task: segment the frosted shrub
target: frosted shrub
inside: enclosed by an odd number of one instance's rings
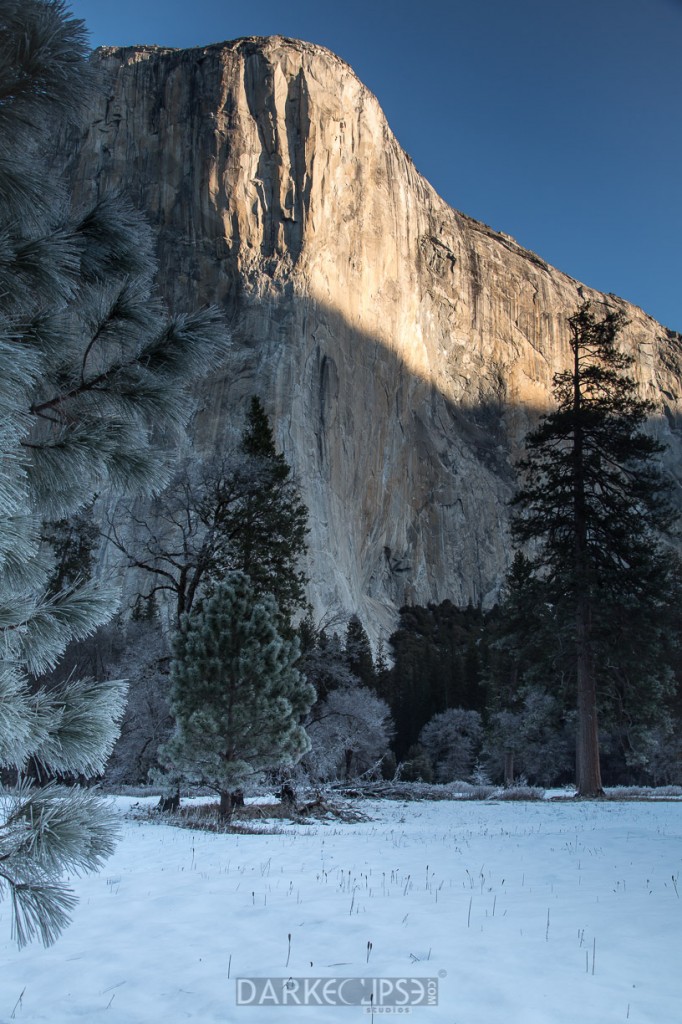
[[[367,688],[359,686],[345,686],[331,691],[325,700],[316,706],[308,728],[312,749],[306,758],[306,766],[311,777],[320,781],[344,780],[349,781],[374,769],[380,773],[382,760],[387,751],[392,731],[392,724],[388,704]]]
[[[422,729],[419,739],[420,745],[429,758],[434,770],[434,782],[448,782],[469,777],[474,766],[482,736],[481,718],[478,712],[456,708],[451,708],[433,717]]]

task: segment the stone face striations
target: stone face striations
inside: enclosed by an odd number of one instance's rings
[[[92,99],[81,136],[70,140],[69,170],[79,198],[86,202],[99,190],[123,187],[159,232],[160,287],[176,308],[222,303],[235,327],[222,369],[205,382],[193,434],[198,457],[230,445],[250,394],[260,394],[311,513],[311,599],[318,615],[333,608],[357,611],[374,636],[390,626],[401,603],[493,601],[510,558],[507,504],[513,485],[512,464],[526,429],[549,404],[552,375],[566,364],[567,317],[583,298],[625,310],[630,322],[622,343],[635,355],[642,392],[655,402],[659,414],[651,425],[671,446],[667,461],[674,475],[682,474],[679,428],[682,340],[634,306],[581,286],[511,240],[453,210],[432,190],[397,143],[374,96],[361,84],[348,66],[324,48],[280,37],[246,39],[184,51],[147,47],[98,50],[93,59],[102,70],[102,87]]]

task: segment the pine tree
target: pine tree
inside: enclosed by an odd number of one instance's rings
[[[294,765],[309,749],[308,737],[301,723],[315,700],[315,690],[294,667],[299,657],[298,642],[284,639],[279,631],[280,618],[277,604],[270,595],[260,595],[244,573],[232,573],[186,615],[176,639],[171,673],[172,683],[171,707],[176,719],[176,730],[165,751],[169,769],[193,781],[208,785],[219,794],[221,814],[231,815],[233,791],[264,771]]]
[[[505,783],[510,784],[520,772],[533,781],[547,782],[547,771],[540,780],[536,772],[537,729],[530,731],[528,708],[534,709],[533,720],[537,719],[536,709],[541,706],[552,710],[548,718],[558,731],[565,732],[563,720],[569,713],[574,688],[567,681],[564,633],[557,626],[556,611],[548,602],[543,582],[536,577],[533,563],[521,551],[517,551],[506,579],[501,602],[487,617],[486,638],[489,655],[485,676],[485,684],[488,692],[485,764],[493,778],[504,773]],[[544,723],[543,741],[550,732],[549,724]],[[551,692],[552,701],[544,700]],[[547,759],[550,767],[556,760]]]
[[[557,406],[527,438],[527,455],[520,465],[523,483],[513,502],[517,511],[513,529],[518,542],[534,542],[533,568],[547,603],[551,605],[577,691],[577,785],[580,796],[597,796],[602,793],[598,721],[599,694],[614,681],[613,665],[624,663],[619,646],[625,641],[641,669],[643,651],[647,657],[646,686],[657,674],[649,629],[674,592],[672,552],[662,549],[660,536],[670,529],[674,519],[667,482],[655,461],[664,447],[643,429],[652,407],[637,396],[636,382],[626,374],[633,360],[616,347],[616,339],[625,322],[621,314],[611,312],[598,320],[587,302],[569,319],[572,365],[553,378]]]
[[[375,673],[375,678],[374,687],[378,695],[385,700],[389,701],[391,682],[391,670],[386,651],[386,646],[383,637],[380,637],[378,642],[374,667]]]
[[[487,710],[492,711],[520,711],[528,688],[540,685],[549,687],[570,706],[573,693],[567,681],[564,635],[557,621],[556,609],[548,603],[544,580],[537,578],[535,565],[520,549],[515,555],[505,581],[501,602],[486,619],[486,641],[489,651],[489,662],[485,675],[485,683],[488,691]]]
[[[340,688],[354,688],[359,685],[359,681],[350,668],[344,644],[335,632],[330,637],[324,629],[318,629],[314,624],[310,615],[300,623],[297,632],[301,649],[301,655],[298,667],[315,689],[318,701],[322,701],[333,691]]]
[[[72,213],[65,190],[49,165],[55,130],[75,116],[79,97],[91,86],[84,28],[58,0],[0,0],[0,627],[0,769],[19,776],[18,786],[0,799],[0,895],[10,895],[14,933],[20,945],[36,937],[51,943],[67,922],[75,901],[64,874],[97,869],[112,850],[115,828],[111,812],[92,792],[49,785],[37,790],[22,775],[30,760],[47,776],[100,774],[113,744],[124,703],[125,684],[71,678],[50,691],[32,687],[31,680],[53,667],[70,642],[91,635],[116,609],[116,592],[99,580],[63,578],[55,590],[58,569],[42,523],[64,519],[89,505],[98,491],[149,491],[163,481],[163,459],[154,442],[155,433],[178,429],[186,409],[185,383],[210,365],[222,335],[215,312],[167,319],[151,290],[154,267],[150,233],[123,200],[103,198],[91,211]]]
[[[288,619],[305,605],[306,576],[299,564],[306,547],[308,513],[291,478],[291,470],[282,453],[277,452],[271,427],[261,401],[255,395],[251,401],[246,425],[241,442],[241,449],[250,461],[247,472],[255,476],[256,484],[233,511],[239,522],[239,530],[233,533],[234,566],[247,574],[258,592],[273,594],[282,614]]]
[[[357,615],[352,615],[348,622],[346,633],[345,650],[350,672],[360,681],[361,685],[373,689],[376,685],[376,674],[370,641],[360,619]]]
[[[481,660],[478,649],[483,637],[483,623],[481,610],[472,607],[458,608],[447,600],[438,605],[431,604],[426,607],[408,606],[401,608],[399,627],[390,638],[394,661],[387,683],[386,695],[396,722],[395,752],[399,760],[405,756],[409,747],[417,741],[421,728],[435,715],[452,706],[481,711],[484,704],[484,692],[480,684]]]

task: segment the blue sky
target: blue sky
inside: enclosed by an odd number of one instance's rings
[[[682,332],[682,0],[422,0],[418,2],[362,0],[262,0],[236,3],[224,0],[71,0],[70,7],[90,28],[92,46],[151,43],[182,48],[250,35],[282,34],[325,45],[347,61],[378,98],[399,141],[428,180],[452,206],[507,233],[557,267],[589,285],[635,302],[664,324]]]

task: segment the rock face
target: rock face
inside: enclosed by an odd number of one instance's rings
[[[223,368],[205,383],[193,436],[198,456],[228,445],[250,394],[260,394],[310,511],[311,600],[318,615],[331,609],[357,611],[375,637],[393,622],[396,608],[404,603],[493,601],[510,559],[507,503],[513,484],[512,464],[528,425],[549,406],[552,375],[566,364],[567,319],[584,296],[600,306],[624,308],[630,322],[622,344],[635,355],[640,386],[660,412],[651,425],[671,446],[667,461],[674,475],[682,473],[680,438],[682,340],[634,306],[583,287],[510,239],[451,209],[431,188],[398,145],[376,100],[345,63],[322,47],[279,37],[246,39],[185,51],[152,48],[100,49],[93,58],[102,69],[103,87],[93,100],[69,167],[79,195],[88,200],[98,190],[123,187],[158,230],[162,290],[178,310],[207,302],[223,304],[235,327]]]

